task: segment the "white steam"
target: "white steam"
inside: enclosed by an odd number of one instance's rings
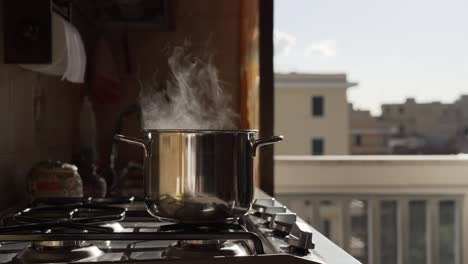
[[[213,66],[211,56],[207,56],[203,59],[194,57],[188,52],[188,46],[174,48],[172,53],[168,60],[170,78],[166,82],[166,87],[163,89],[158,89],[157,83],[147,84],[141,83],[140,102],[142,111],[143,127],[146,129],[232,129],[236,128],[237,115],[230,106],[230,97],[225,95],[221,87],[217,69]]]

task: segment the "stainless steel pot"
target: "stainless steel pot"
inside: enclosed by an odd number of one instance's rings
[[[190,223],[207,223],[231,221],[248,212],[253,198],[254,183],[253,178],[253,161],[258,147],[281,141],[284,137],[276,136],[266,139],[255,139],[256,130],[145,130],[145,139],[133,138],[117,134],[114,139],[139,146],[143,149],[145,157],[145,202],[149,213],[162,220],[167,221]]]

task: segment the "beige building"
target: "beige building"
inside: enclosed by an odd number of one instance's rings
[[[285,136],[284,142],[275,146],[275,155],[342,155],[349,154],[349,112],[347,98],[347,89],[357,84],[348,82],[345,74],[275,74],[275,132]]]
[[[399,125],[399,131],[401,134],[412,135],[421,135],[436,140],[445,140],[446,138],[455,134],[457,130],[456,122],[457,116],[452,104],[444,104],[439,102],[423,103],[418,103],[412,98],[408,98],[403,104],[382,104],[382,119]]]
[[[390,154],[391,150],[389,146],[389,142],[391,138],[397,131],[396,127],[383,121],[378,118],[371,115],[370,111],[358,110],[352,109],[352,105],[350,105],[350,150],[352,155],[367,155]]]
[[[426,148],[437,150],[450,152],[455,151],[457,138],[460,132],[460,114],[455,104],[444,104],[439,102],[423,103],[418,103],[412,98],[408,98],[403,104],[382,104],[382,114],[381,119],[386,122],[391,123],[398,127],[398,134],[403,137],[418,137],[426,141]]]

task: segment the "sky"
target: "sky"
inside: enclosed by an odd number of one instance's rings
[[[468,94],[468,0],[297,0],[275,0],[274,15],[275,57],[275,72],[337,73],[346,73],[350,82],[358,82],[358,86],[351,88],[348,92],[348,99],[357,109],[370,110],[375,115],[380,114],[380,104],[385,103],[401,103],[408,97],[414,97],[417,102],[441,101],[447,103],[453,102],[462,94]]]

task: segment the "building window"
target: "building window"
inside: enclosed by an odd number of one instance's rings
[[[444,263],[450,264],[457,263],[456,258],[456,251],[458,247],[457,242],[457,226],[455,210],[456,212],[456,206],[455,201],[439,201],[439,224],[438,229],[439,243],[439,249],[440,263]]]
[[[405,128],[406,127],[402,124],[400,124],[398,128],[399,131],[398,131],[400,135],[404,135],[406,131]]]
[[[418,264],[419,263],[423,264],[427,263],[427,249],[428,245],[427,236],[427,225],[426,220],[427,216],[426,201],[409,201],[409,240],[408,242],[410,263]],[[440,263],[446,263],[445,261]]]
[[[329,220],[322,220],[322,225],[323,235],[324,235],[328,238],[330,238],[331,234],[331,225]]]
[[[380,263],[385,264],[392,264],[397,263],[398,233],[397,209],[397,205],[396,201],[380,201],[380,222],[381,226],[380,243]]]
[[[322,96],[313,96],[312,99],[312,115],[318,117],[323,116],[324,114],[324,97]]]
[[[334,200],[323,200],[319,202],[319,215],[321,226],[321,230],[324,235],[335,243],[340,244],[342,240],[343,236],[342,237],[343,232],[342,217],[342,203],[338,201]]]
[[[368,230],[370,226],[368,225],[369,217],[368,210],[367,201],[363,199],[353,199],[349,202],[350,222],[350,235],[344,243],[348,243],[348,247],[353,254],[353,256],[359,260],[363,264],[369,263],[368,261],[369,255]]]
[[[316,138],[312,139],[312,151],[311,149],[312,155],[323,155],[324,153],[324,144],[325,144],[323,139],[319,138]]]
[[[358,135],[355,135],[355,146],[362,146],[362,137],[359,133]]]

